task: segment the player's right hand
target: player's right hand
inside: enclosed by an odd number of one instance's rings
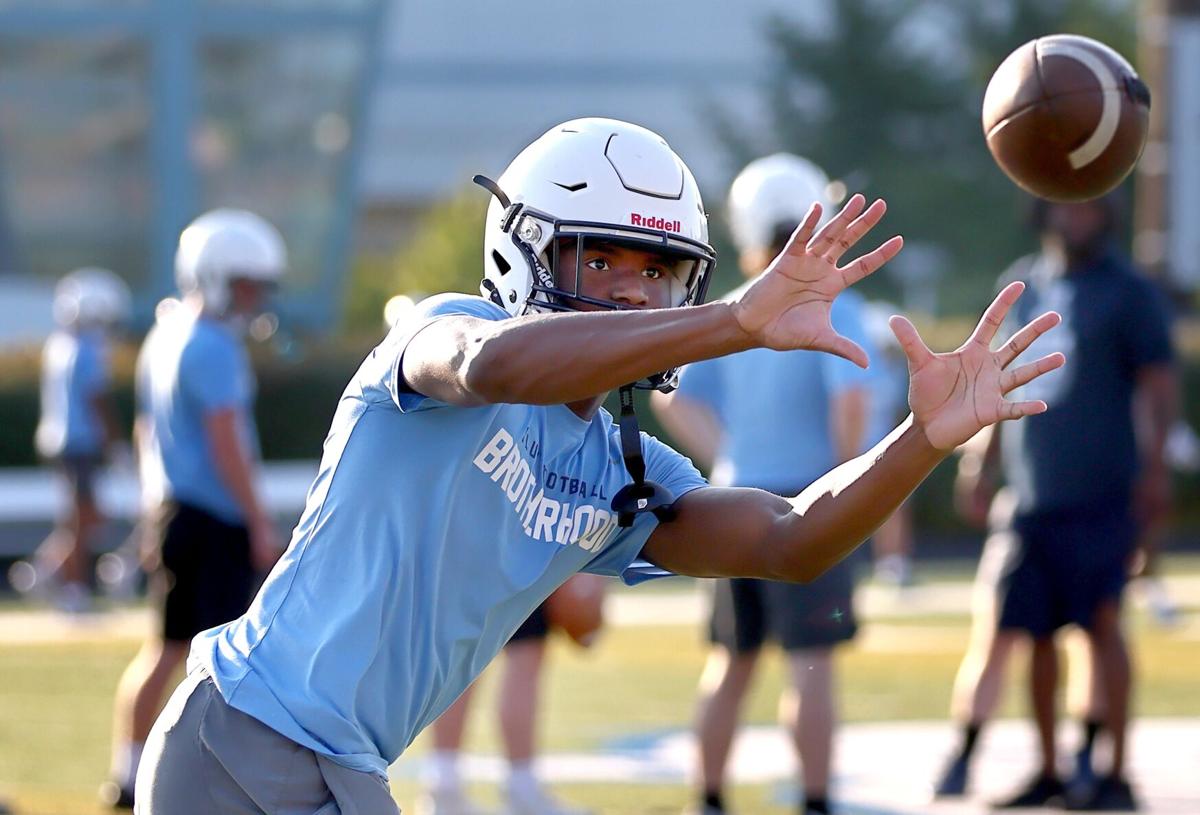
[[[738,323],[759,345],[777,350],[802,349],[824,351],[843,357],[864,368],[868,365],[867,355],[860,346],[835,331],[830,320],[830,307],[836,296],[849,286],[875,271],[899,252],[903,244],[902,237],[894,236],[875,249],[842,266],[838,262],[883,216],[887,205],[880,198],[867,207],[862,194],[854,194],[839,214],[818,230],[822,207],[814,203],[783,251],[731,306]]]

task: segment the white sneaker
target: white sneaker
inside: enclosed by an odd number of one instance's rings
[[[591,810],[573,807],[559,801],[548,792],[539,787],[524,789],[509,789],[507,795],[508,806],[506,810],[506,815],[593,815]]]
[[[429,790],[418,799],[415,808],[416,815],[494,815],[491,811],[478,805],[460,787],[440,790],[434,789]]]

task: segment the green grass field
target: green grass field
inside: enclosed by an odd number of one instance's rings
[[[0,645],[0,794],[18,814],[77,815],[102,812],[94,794],[107,769],[110,703],[117,678],[138,645],[131,639],[99,643]],[[583,652],[555,640],[545,692],[542,738],[545,751],[593,749],[623,736],[688,726],[703,652],[700,630],[691,625],[610,628],[594,651]],[[840,662],[842,715],[848,721],[944,718],[953,675],[966,640],[968,620],[965,613],[866,622],[859,643],[844,650]],[[1130,614],[1138,672],[1136,711],[1147,716],[1200,715],[1197,598],[1189,598],[1192,606],[1186,625],[1167,631],[1153,627],[1141,613]],[[558,789],[574,802],[608,813],[676,812],[689,798],[683,785],[631,785],[616,783],[567,785]],[[782,672],[773,652],[764,663],[746,711],[747,722],[773,722]],[[469,731],[469,749],[486,752],[498,750],[490,677],[485,674]],[[746,812],[781,813],[786,810],[770,802],[766,786],[741,786],[734,790],[734,801]],[[1002,715],[1023,715],[1024,705],[1021,684],[1012,680]],[[410,807],[417,793],[415,784],[401,780],[394,788],[402,807]],[[1184,560],[1182,570],[1200,574],[1200,561]],[[482,785],[476,790],[482,800],[496,800],[493,790]],[[423,751],[423,738],[412,750]]]

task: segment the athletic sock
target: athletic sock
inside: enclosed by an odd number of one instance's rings
[[[1101,720],[1091,718],[1087,718],[1082,723],[1084,736],[1080,751],[1089,753],[1092,749],[1096,738],[1099,732],[1105,727]]]
[[[959,755],[959,759],[963,761],[969,760],[975,748],[978,737],[981,731],[982,724],[972,722],[964,726],[962,732],[962,743]]]
[[[722,795],[719,791],[707,791],[702,796],[703,808],[716,810],[724,813],[724,807]]]

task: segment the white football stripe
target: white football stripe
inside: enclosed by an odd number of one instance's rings
[[[1073,169],[1078,170],[1097,159],[1111,143],[1119,124],[1121,100],[1116,78],[1106,63],[1089,51],[1070,43],[1052,42],[1038,45],[1043,54],[1069,57],[1077,60],[1093,73],[1102,89],[1102,107],[1100,119],[1094,131],[1082,145],[1067,155]]]

